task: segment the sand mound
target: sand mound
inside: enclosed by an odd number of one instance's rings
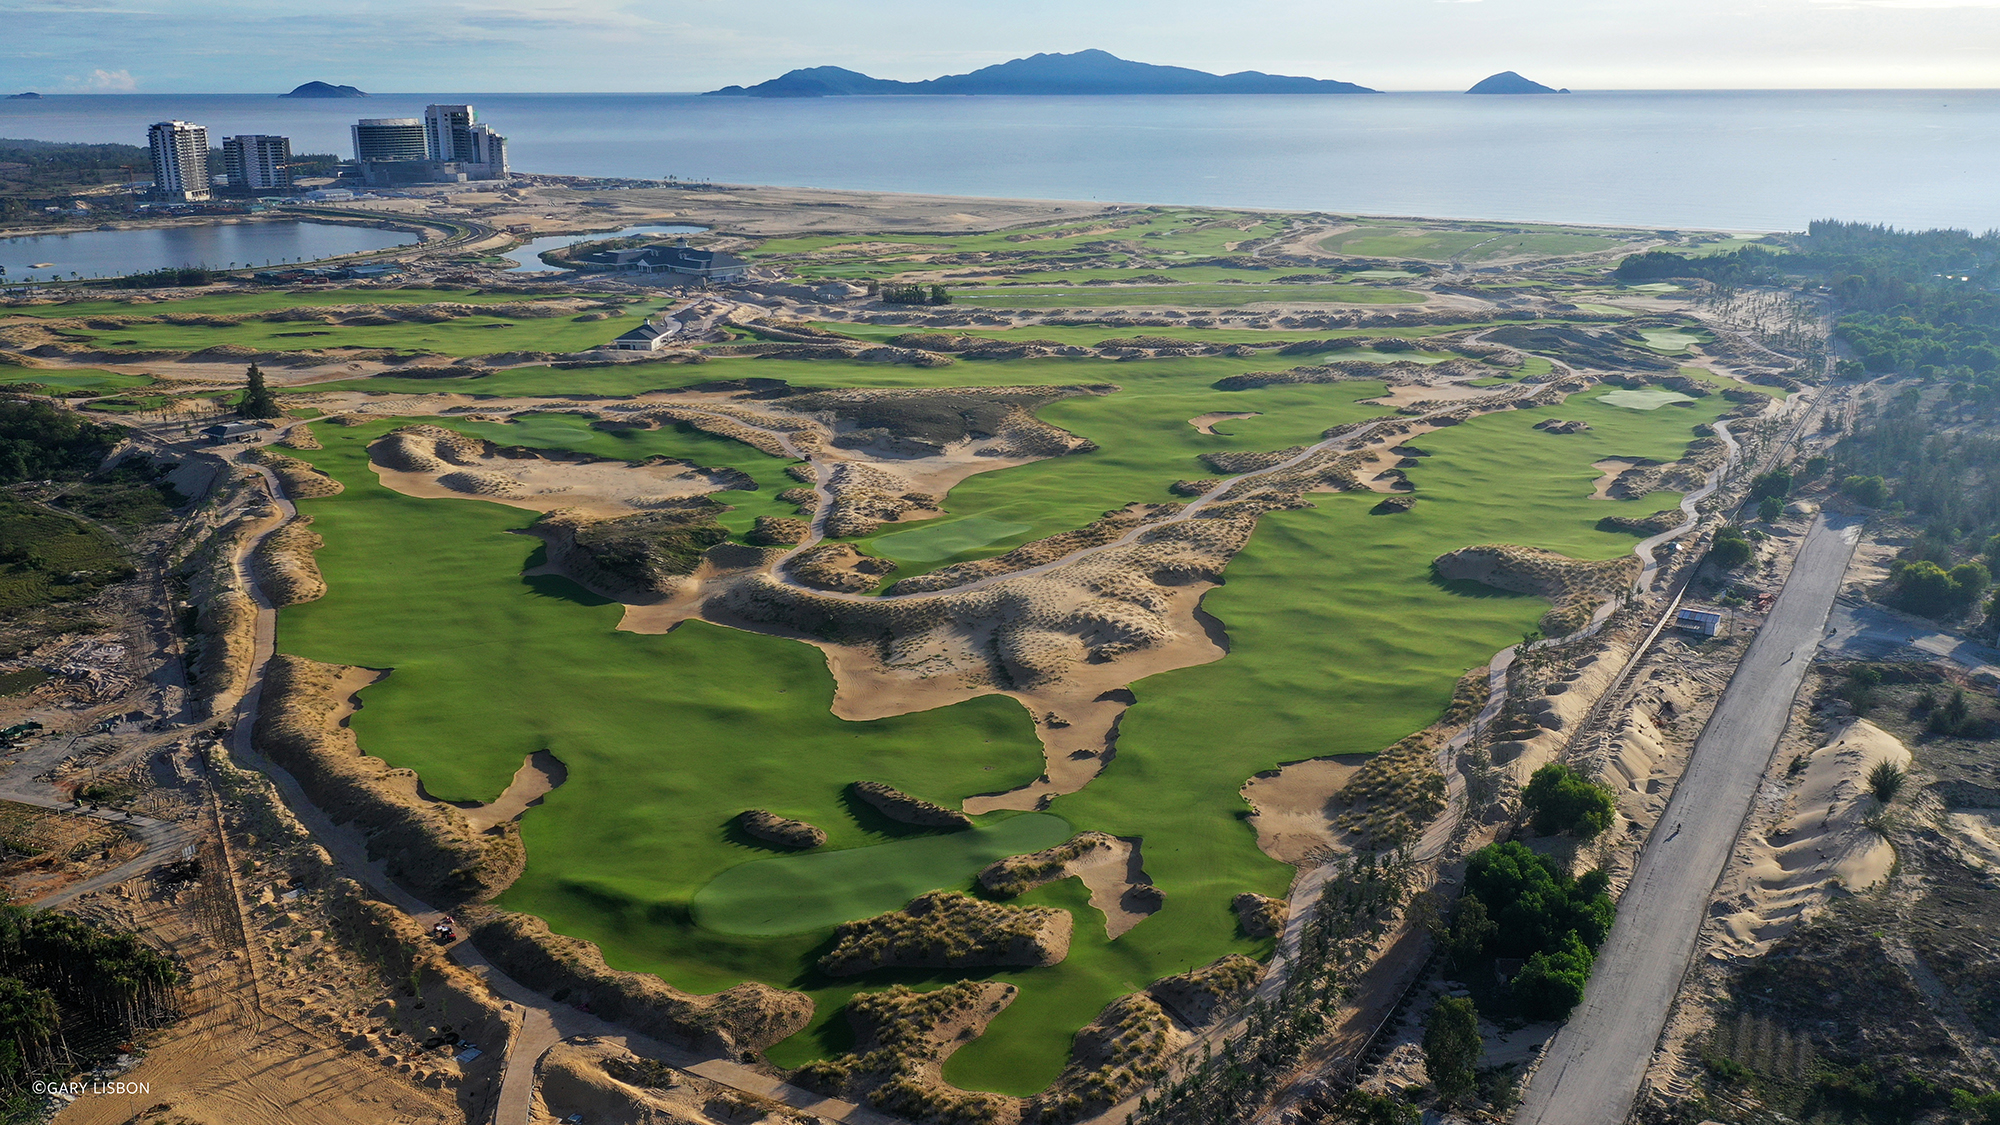
[[[814,589],[855,593],[862,593],[875,589],[884,575],[893,572],[895,565],[887,560],[866,555],[849,543],[822,543],[793,554],[785,563],[785,570],[797,581]]]
[[[893,595],[939,591],[991,576],[1023,570],[1053,562],[1073,552],[1110,543],[1143,524],[1170,516],[1182,510],[1179,504],[1134,504],[1111,512],[1082,528],[1064,532],[1028,543],[997,556],[942,567],[926,574],[898,581],[887,592]]]
[[[827,838],[825,831],[805,822],[786,818],[762,809],[750,809],[738,815],[737,822],[748,835],[765,842],[796,849],[810,849],[823,845]]]
[[[851,976],[883,968],[975,968],[1001,966],[1045,966],[1061,962],[1067,956],[1073,923],[1068,911],[1042,907],[1012,907],[983,902],[958,892],[936,891],[918,897],[902,910],[840,925],[835,931],[833,948],[818,960],[819,970],[833,976]]]
[[[580,514],[600,517],[677,507],[692,498],[723,489],[744,487],[748,483],[734,470],[709,470],[662,459],[636,464],[563,451],[539,451],[516,446],[500,447],[438,426],[420,425],[398,428],[369,446],[372,466],[383,484],[406,495],[444,499],[475,498],[542,513],[568,507]]]
[[[1273,937],[1282,931],[1289,913],[1289,904],[1284,900],[1250,892],[1243,892],[1234,897],[1232,904],[1244,933],[1252,937],[1263,938]]]
[[[1849,723],[1829,744],[1812,753],[1789,791],[1787,810],[1767,832],[1749,834],[1747,863],[1733,865],[1717,908],[1725,935],[1719,945],[1734,956],[1758,956],[1838,891],[1859,892],[1886,879],[1896,856],[1887,839],[1866,824],[1882,807],[1867,787],[1868,774],[1883,762],[1907,769],[1912,756],[1899,740],[1863,719]]]
[[[1257,961],[1240,954],[1230,954],[1208,965],[1184,974],[1165,978],[1152,985],[1147,991],[1185,1026],[1196,1028],[1208,1025],[1228,1002],[1245,994],[1262,975],[1263,968]]]
[[[714,518],[726,509],[702,497],[693,497],[640,514],[602,520],[580,510],[554,510],[528,529],[547,543],[550,565],[592,589],[628,601],[653,601],[681,590],[699,567],[706,551],[726,543],[729,534]]]
[[[1599,562],[1580,561],[1549,551],[1511,545],[1487,545],[1462,548],[1438,557],[1432,565],[1439,577],[1448,580],[1468,580],[1509,592],[1542,596],[1555,604],[1539,623],[1545,636],[1563,637],[1587,625],[1596,609],[1627,592],[1638,577],[1642,566],[1637,558],[1629,555]]]
[[[941,1066],[953,1052],[976,1037],[1018,995],[1015,986],[994,982],[961,981],[922,993],[903,985],[857,996],[846,1006],[856,1045],[848,1054],[807,1064],[792,1079],[808,1088],[859,1101],[903,1118],[926,1122],[980,1123],[1013,1118],[1016,1100],[997,1095],[962,1091],[943,1082]]]
[[[1166,1076],[1169,1059],[1190,1042],[1190,1036],[1179,1028],[1152,994],[1141,992],[1116,999],[1075,1036],[1070,1059],[1053,1083],[1027,1104],[1022,1121],[1051,1125],[1087,1120],[1139,1093],[1147,1084]]]
[[[278,478],[286,496],[295,500],[320,498],[340,494],[344,489],[342,483],[317,469],[308,462],[280,454],[269,448],[260,448],[247,455],[246,459],[269,468]]]
[[[972,828],[972,820],[964,814],[909,795],[883,783],[870,781],[855,781],[848,789],[857,798],[873,807],[891,819],[906,824],[952,830]]]
[[[482,910],[471,935],[479,950],[516,981],[545,994],[558,995],[573,1004],[588,1003],[595,1015],[676,1045],[734,1056],[746,1051],[760,1051],[802,1029],[810,1020],[813,1005],[808,997],[755,983],[741,984],[711,995],[699,996],[681,992],[654,975],[609,969],[595,944],[551,933],[545,922],[527,915]]]
[[[442,474],[437,479],[438,484],[453,491],[475,496],[517,496],[526,491],[519,482],[503,474],[471,470],[461,470]]]
[[[309,530],[312,517],[301,516],[270,532],[259,544],[249,560],[255,580],[273,607],[278,608],[315,600],[326,595],[326,585],[313,555],[325,543],[319,535]]]
[[[1015,897],[1028,891],[1067,876],[1071,864],[1095,851],[1113,849],[1119,842],[1117,838],[1105,832],[1089,831],[1078,835],[1058,846],[1035,853],[1010,857],[997,861],[980,872],[976,880],[985,891],[998,897]]]

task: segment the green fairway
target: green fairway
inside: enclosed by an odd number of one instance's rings
[[[1129,285],[1094,287],[1011,287],[956,290],[952,295],[954,304],[978,307],[1034,309],[1064,307],[1144,306],[1153,307],[1233,307],[1270,303],[1313,304],[1418,304],[1426,298],[1409,290],[1347,285],[1228,285],[1210,285]]]
[[[0,366],[0,381],[38,384],[51,388],[69,390],[98,390],[113,392],[150,385],[155,381],[152,377],[86,369],[37,369]]]
[[[118,349],[196,351],[222,344],[277,350],[345,347],[402,349],[457,356],[524,350],[569,353],[599,347],[666,305],[666,301],[633,306],[627,315],[610,319],[578,321],[576,315],[512,318],[493,316],[462,317],[436,323],[402,322],[379,325],[324,325],[307,322],[252,320],[224,327],[194,324],[145,324],[70,333],[69,338],[113,351]],[[144,314],[128,307],[126,313]]]
[[[1411,258],[1434,261],[1457,259],[1480,261],[1531,255],[1569,255],[1606,250],[1619,245],[1620,240],[1600,234],[1549,228],[1508,229],[1480,228],[1465,230],[1415,228],[1393,225],[1374,225],[1338,233],[1323,240],[1321,246],[1334,253],[1367,257]]]
[[[694,922],[715,932],[735,935],[774,936],[808,932],[902,908],[913,898],[936,888],[967,886],[978,871],[1001,858],[1039,851],[1061,843],[1073,834],[1066,820],[1046,814],[1031,812],[968,831],[919,836],[865,847],[779,856],[731,867],[699,890],[691,900]]]
[[[1031,526],[975,516],[933,522],[911,529],[877,537],[872,542],[877,549],[899,558],[916,562],[933,562],[967,553],[1022,532],[1031,530]]]

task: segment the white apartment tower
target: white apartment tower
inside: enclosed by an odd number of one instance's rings
[[[273,135],[240,135],[225,139],[222,148],[225,167],[232,188],[288,191],[292,188],[291,151],[289,138]]]
[[[167,201],[182,202],[204,201],[210,197],[209,147],[207,130],[204,126],[173,120],[151,125],[148,136],[156,197]]]
[[[504,179],[507,175],[504,137],[487,125],[477,124],[474,108],[469,105],[431,105],[426,108],[424,120],[427,152],[430,160],[484,166],[479,169],[469,169],[474,179]]]

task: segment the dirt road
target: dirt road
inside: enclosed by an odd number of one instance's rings
[[[1516,1125],[1618,1125],[1625,1121],[1692,953],[1711,896],[1819,643],[1860,529],[1858,520],[1821,516],[1810,531],[1779,600],[1745,656],[1695,746],[1690,764],[1644,851],[1620,904],[1617,922],[1599,954],[1584,1001],[1554,1041],[1526,1091]]]

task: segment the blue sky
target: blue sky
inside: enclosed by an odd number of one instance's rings
[[[1349,80],[1386,90],[1461,89],[1488,73],[1511,68],[1548,84],[1584,89],[1827,87],[2000,87],[2000,0],[1261,0],[1255,5],[1179,0],[679,0],[318,0],[300,5],[241,0],[0,0],[0,86],[49,92],[263,92],[317,79],[381,90],[574,91],[689,91],[763,80],[793,67],[833,63],[884,77],[914,79],[959,72],[1030,53],[1099,47],[1128,58],[1221,71],[1248,69]]]

